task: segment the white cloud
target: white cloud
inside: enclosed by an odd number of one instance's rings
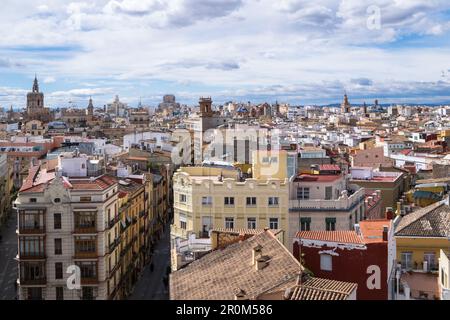
[[[0,36],[2,40],[0,67],[32,75],[36,72],[47,76],[42,83],[50,83],[57,79],[52,88],[65,80],[64,87],[49,96],[49,101],[75,95],[85,97],[92,94],[80,89],[63,91],[68,87],[81,88],[88,82],[90,90],[106,87],[111,90],[103,94],[110,95],[125,88],[124,82],[136,82],[129,87],[140,95],[137,83],[163,82],[172,91],[185,92],[192,87],[197,88],[196,92],[212,90],[218,93],[282,94],[286,88],[302,90],[310,83],[323,99],[336,99],[324,86],[330,86],[338,92],[344,86],[358,86],[358,93],[370,88],[390,88],[389,82],[407,83],[420,80],[430,84],[439,79],[442,71],[448,69],[449,45],[433,36],[445,36],[449,31],[450,24],[445,14],[450,8],[449,1],[389,0],[359,1],[355,0],[278,0],[99,0],[95,1],[43,0],[39,6],[29,0],[23,0],[20,5],[11,0],[5,0],[0,15]],[[377,5],[381,11],[381,30],[370,30],[366,27],[368,16],[367,9],[369,5]],[[400,44],[404,37],[413,38],[419,36],[429,36],[430,47],[404,47]],[[302,92],[294,92],[291,96],[302,97]],[[0,74],[0,86],[7,84]],[[114,84],[99,83],[107,78]]]
[[[49,77],[45,77],[43,81],[46,84],[54,83],[56,82],[56,78],[51,76],[47,76]]]

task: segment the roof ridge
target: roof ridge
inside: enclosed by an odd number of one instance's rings
[[[334,289],[322,288],[316,287],[309,285],[299,285],[300,288],[305,288],[314,290],[319,291],[324,291],[331,292],[335,293],[348,295],[349,293],[347,292]],[[354,284],[351,286],[354,287]],[[341,282],[340,280],[339,282]]]
[[[426,207],[422,208],[403,217],[401,221],[400,220],[399,228],[394,232],[396,233],[400,232],[413,223],[421,219],[425,216],[438,208],[443,205],[445,205],[445,201],[440,201]],[[408,222],[407,221],[405,225],[401,225],[402,220],[406,217],[411,217],[412,220]],[[413,215],[417,215],[416,217],[412,217]]]

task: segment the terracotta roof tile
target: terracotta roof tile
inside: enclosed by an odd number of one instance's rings
[[[340,230],[338,231],[301,231],[296,233],[296,238],[323,241],[333,242],[340,243],[344,243],[363,244],[364,242],[362,237],[358,235],[355,231],[349,231],[345,230],[345,231]]]
[[[302,268],[300,264],[276,238],[270,231],[266,231],[241,242],[230,245],[223,249],[213,251],[170,275],[170,299],[175,300],[233,300],[237,289],[243,290],[249,299],[255,299],[262,294],[276,288],[295,285],[296,279]],[[268,266],[258,271],[252,263],[253,248],[259,245],[263,247],[261,255],[269,257]]]
[[[404,216],[397,225],[395,235],[398,236],[409,236],[432,237],[443,237],[447,238],[450,234],[450,207],[441,201],[413,212]]]
[[[292,300],[347,300],[352,293],[358,288],[356,283],[345,282],[333,280],[318,278],[310,278],[302,284],[293,288],[293,292],[290,298]]]

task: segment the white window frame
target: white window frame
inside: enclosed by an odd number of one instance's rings
[[[279,206],[279,197],[269,197],[268,200],[268,205],[272,207],[276,207]]]
[[[235,221],[234,217],[225,217],[224,221],[224,225],[226,229],[234,229],[234,219]],[[230,225],[231,223],[231,227]]]
[[[213,201],[212,196],[202,196],[202,205],[205,206],[211,206]]]
[[[326,254],[320,254],[320,269],[323,271],[331,271],[333,270],[332,265],[332,255]]]
[[[280,229],[279,228],[279,218],[271,217],[273,218],[269,218],[269,229],[274,230]],[[276,224],[276,228],[275,229],[272,225],[275,223]]]
[[[247,228],[250,229],[256,229],[257,227],[257,219],[254,217],[251,217],[247,218]]]

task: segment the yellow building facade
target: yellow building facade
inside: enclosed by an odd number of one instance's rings
[[[266,228],[288,230],[289,198],[289,182],[286,176],[286,163],[283,159],[284,155],[279,153],[269,153],[258,159],[254,157],[252,178],[243,179],[241,171],[231,167],[227,168],[221,167],[182,167],[173,176],[174,196],[174,220],[171,230],[172,239],[179,238],[186,239],[193,234],[198,238],[209,238],[209,232],[214,228],[239,229],[262,229]],[[273,178],[268,178],[271,169],[276,171]],[[288,240],[284,239],[283,243],[287,245]]]

